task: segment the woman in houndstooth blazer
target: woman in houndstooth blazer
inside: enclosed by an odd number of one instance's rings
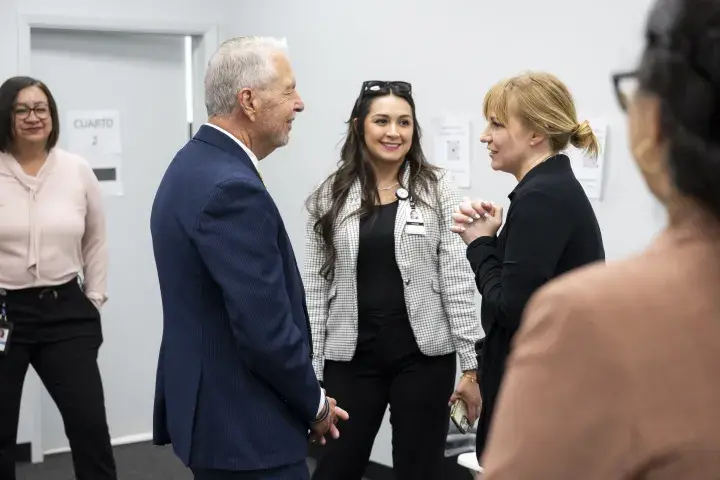
[[[423,155],[410,84],[403,82],[365,81],[353,109],[339,166],[308,199],[307,247],[304,277],[313,340],[315,372],[328,392],[351,413],[338,440],[330,441],[314,475],[314,480],[361,480],[368,462],[373,443],[388,404],[391,409],[394,469],[399,479],[441,479],[449,416],[449,399],[463,398],[473,417],[480,400],[475,374],[476,362],[474,345],[482,333],[476,313],[474,276],[465,258],[464,242],[450,231],[453,211],[460,200],[445,171],[429,164]],[[457,352],[464,374],[454,391]]]

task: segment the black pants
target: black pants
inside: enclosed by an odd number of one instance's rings
[[[9,350],[5,356],[0,357],[0,479],[12,480],[16,479],[13,453],[16,441],[22,390],[28,366],[33,366],[61,413],[71,449],[76,478],[80,480],[104,480],[117,478],[106,418],[103,389],[97,362],[98,349],[103,342],[99,312],[87,298],[76,280],[54,288],[35,288],[12,291],[0,291],[0,302],[6,301],[8,321],[14,324]]]
[[[506,363],[511,351],[511,347],[515,332],[500,328],[491,328],[482,343],[481,351],[478,357],[478,368],[477,372],[482,402],[482,408],[478,422],[476,438],[476,455],[481,465],[493,419],[496,405],[504,376]]]
[[[350,419],[339,424],[340,436],[339,440],[329,440],[327,445],[320,448],[322,454],[312,480],[361,480],[367,466],[374,441],[389,403],[391,413],[393,469],[398,480],[442,480],[444,453],[449,424],[449,399],[453,391],[456,372],[455,354],[433,357],[425,356],[419,350],[408,322],[395,321],[381,327],[373,339],[360,342],[352,362],[325,361],[324,384],[328,395],[337,399],[339,405],[348,411]]]

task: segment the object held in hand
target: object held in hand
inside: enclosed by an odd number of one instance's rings
[[[467,415],[468,411],[467,406],[463,400],[458,399],[451,405],[450,415],[451,419],[455,425],[462,434],[466,434],[470,428],[470,424]]]

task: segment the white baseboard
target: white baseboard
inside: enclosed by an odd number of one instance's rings
[[[151,441],[153,437],[152,432],[130,435],[111,439],[111,446],[117,446]],[[48,450],[44,452],[44,455],[51,455],[70,452],[70,446],[53,449]]]

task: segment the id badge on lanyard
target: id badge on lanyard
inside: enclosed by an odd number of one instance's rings
[[[410,197],[408,192],[404,188],[400,188],[396,191],[396,195],[399,200],[409,200],[411,210],[410,210],[405,229],[406,233],[413,235],[425,235],[425,226],[422,214],[416,206],[414,199]]]
[[[13,327],[12,323],[8,321],[7,313],[6,296],[6,291],[0,288],[0,356],[6,355],[9,350]]]

